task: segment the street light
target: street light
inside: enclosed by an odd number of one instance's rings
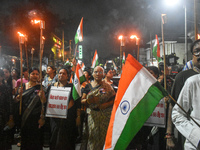
[[[175,5],[180,1],[178,0],[167,0],[164,2],[168,5],[172,5],[171,6]]]
[[[117,38],[120,40],[120,73],[122,69],[122,46],[124,46],[124,39],[123,35],[121,35]]]
[[[188,0],[184,0],[185,16],[185,61],[187,62],[187,53],[188,51],[187,52],[188,47],[187,38],[187,8],[186,1]],[[195,40],[199,39],[198,38],[198,32],[197,25],[198,27],[197,22],[197,6],[196,8],[197,4],[197,0],[193,0],[194,2],[194,32]],[[180,0],[165,0],[166,4],[170,5],[174,5],[178,3]]]

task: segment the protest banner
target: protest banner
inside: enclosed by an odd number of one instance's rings
[[[165,109],[165,103],[163,98],[158,104],[151,115],[145,123],[144,125],[147,126],[155,126],[165,128],[165,122],[166,118]]]
[[[68,103],[71,91],[71,88],[69,87],[56,87],[52,86],[50,90],[49,96],[48,99],[46,115],[46,117],[61,118],[67,118],[67,113]]]

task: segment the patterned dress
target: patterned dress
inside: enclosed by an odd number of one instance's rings
[[[46,77],[42,83],[42,85],[46,88],[44,89],[48,89],[48,88],[50,85],[55,83],[55,81],[56,83],[58,79],[58,75],[56,75],[52,80],[50,77]]]
[[[91,92],[98,89],[98,93],[100,94],[96,94],[99,98],[99,103],[97,104],[90,104],[88,109],[87,110],[88,117],[87,126],[88,131],[87,131],[89,136],[88,138],[87,149],[90,150],[102,150],[104,145],[106,135],[108,126],[109,124],[112,108],[112,106],[109,107],[105,109],[100,109],[97,107],[101,104],[108,102],[115,94],[115,93],[112,87],[107,83],[103,81],[101,86],[95,87],[90,87],[93,88],[89,91]],[[88,98],[90,94],[89,92],[87,98]]]

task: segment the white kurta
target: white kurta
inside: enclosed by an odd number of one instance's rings
[[[196,122],[198,122],[200,125],[200,74],[197,74],[187,79],[183,88],[179,96],[177,103],[183,107],[183,108],[186,112],[190,112],[190,116],[194,118]],[[193,149],[200,149],[196,147],[198,147],[200,139],[200,127],[199,127],[190,119],[187,116],[178,106],[179,105],[175,105],[172,111],[172,120],[176,127],[182,135],[186,137],[186,141],[184,146],[186,150]]]

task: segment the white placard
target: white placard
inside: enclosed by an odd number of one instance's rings
[[[145,123],[144,125],[149,126],[155,126],[165,128],[165,123],[166,117],[165,110],[165,106],[164,97],[158,104],[151,115]]]
[[[49,94],[47,106],[46,117],[61,118],[67,118],[67,112],[69,97],[70,97],[71,87],[59,87],[51,86],[51,88]]]

